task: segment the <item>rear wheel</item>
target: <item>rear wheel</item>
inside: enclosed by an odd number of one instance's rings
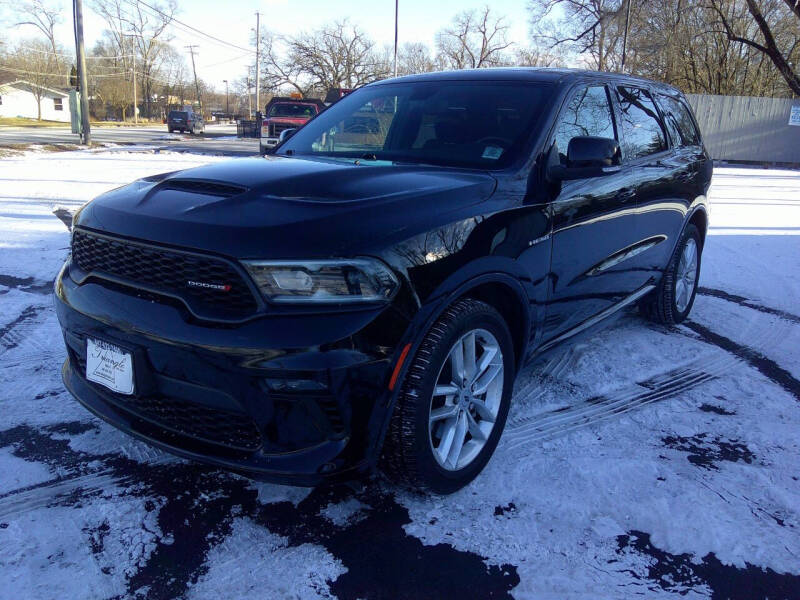
[[[514,350],[508,327],[500,314],[488,304],[472,299],[462,299],[450,306],[428,332],[409,368],[390,424],[383,456],[383,468],[393,479],[411,486],[444,494],[455,492],[477,476],[493,454],[503,430],[508,412],[514,377]]]
[[[696,295],[701,263],[702,243],[699,231],[693,224],[688,224],[665,271],[661,281],[655,291],[644,300],[640,306],[643,313],[650,318],[658,322],[669,325],[678,324],[685,320],[692,308]]]

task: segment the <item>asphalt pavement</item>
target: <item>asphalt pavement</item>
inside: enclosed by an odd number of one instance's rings
[[[236,137],[236,125],[219,125],[207,124],[203,134],[195,136],[190,134],[168,133],[164,124],[145,127],[116,127],[112,126],[94,127],[91,132],[92,141],[100,143],[141,146],[185,152],[219,154],[234,156],[254,155],[258,153],[258,140],[253,138],[241,139]],[[69,127],[0,127],[0,145],[34,143],[43,144],[78,143],[78,135],[71,132]]]

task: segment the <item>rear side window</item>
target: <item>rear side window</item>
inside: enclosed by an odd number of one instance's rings
[[[654,103],[648,92],[639,88],[620,86],[617,90],[620,108],[620,121],[622,133],[623,158],[630,160],[658,153],[667,149],[666,138]]]
[[[688,108],[681,100],[670,96],[663,95],[659,95],[659,102],[664,110],[665,119],[675,146],[691,146],[700,144],[700,137]]]
[[[559,118],[559,122],[555,133],[554,140],[557,145],[561,164],[566,166],[566,158],[569,142],[573,137],[590,136],[616,139],[615,134],[612,113],[608,96],[604,86],[591,86],[581,90],[575,95]]]

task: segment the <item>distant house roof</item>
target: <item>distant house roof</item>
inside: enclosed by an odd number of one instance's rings
[[[0,89],[16,88],[19,89],[26,89],[31,92],[31,88],[38,88],[46,91],[50,93],[64,98],[68,96],[68,92],[43,86],[38,86],[27,81],[21,80],[17,80],[4,83],[0,83]]]

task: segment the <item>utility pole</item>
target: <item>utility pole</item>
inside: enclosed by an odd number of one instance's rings
[[[201,116],[203,111],[202,108],[202,103],[200,95],[199,87],[196,74],[195,61],[194,56],[195,58],[194,49],[198,46],[194,45],[190,45],[185,47],[190,51],[193,70],[194,79],[196,91],[200,112]]]
[[[629,23],[631,7],[631,0],[627,0],[626,14],[625,23],[625,27],[623,39],[623,43],[621,65],[621,70],[624,74],[625,70],[625,66],[627,46],[627,41],[629,30]]]
[[[133,64],[132,72],[133,86],[133,115],[135,124],[138,124],[137,95],[136,69],[135,58],[136,49],[133,43],[131,52]],[[124,41],[124,37],[136,38],[135,34],[125,33],[120,33],[120,37]],[[124,48],[124,42],[121,46]]]
[[[398,73],[397,55],[398,51],[398,24],[399,4],[399,0],[395,0],[395,26],[394,49],[394,77],[397,77]]]
[[[132,71],[133,81],[133,96],[134,106],[133,104],[134,120],[135,124],[138,124],[137,96],[136,68],[135,59],[135,49],[133,52],[133,67]],[[148,117],[152,116],[149,110],[150,103],[146,103],[148,107]]]
[[[250,77],[247,77],[247,87],[248,109],[248,120],[252,115],[252,108],[251,85],[251,81]]]
[[[73,7],[75,34],[78,78],[80,97],[81,119],[81,143],[85,145],[90,145],[90,129],[88,99],[88,92],[83,27],[82,4],[82,0],[73,0]]]
[[[226,90],[226,116],[229,116],[229,105],[228,84],[228,80],[223,80]]]
[[[256,112],[260,111],[260,100],[259,96],[260,90],[260,13],[256,12],[257,21],[256,30],[256,60],[255,65],[256,69],[255,78],[255,83],[256,87],[255,92],[255,96]]]

